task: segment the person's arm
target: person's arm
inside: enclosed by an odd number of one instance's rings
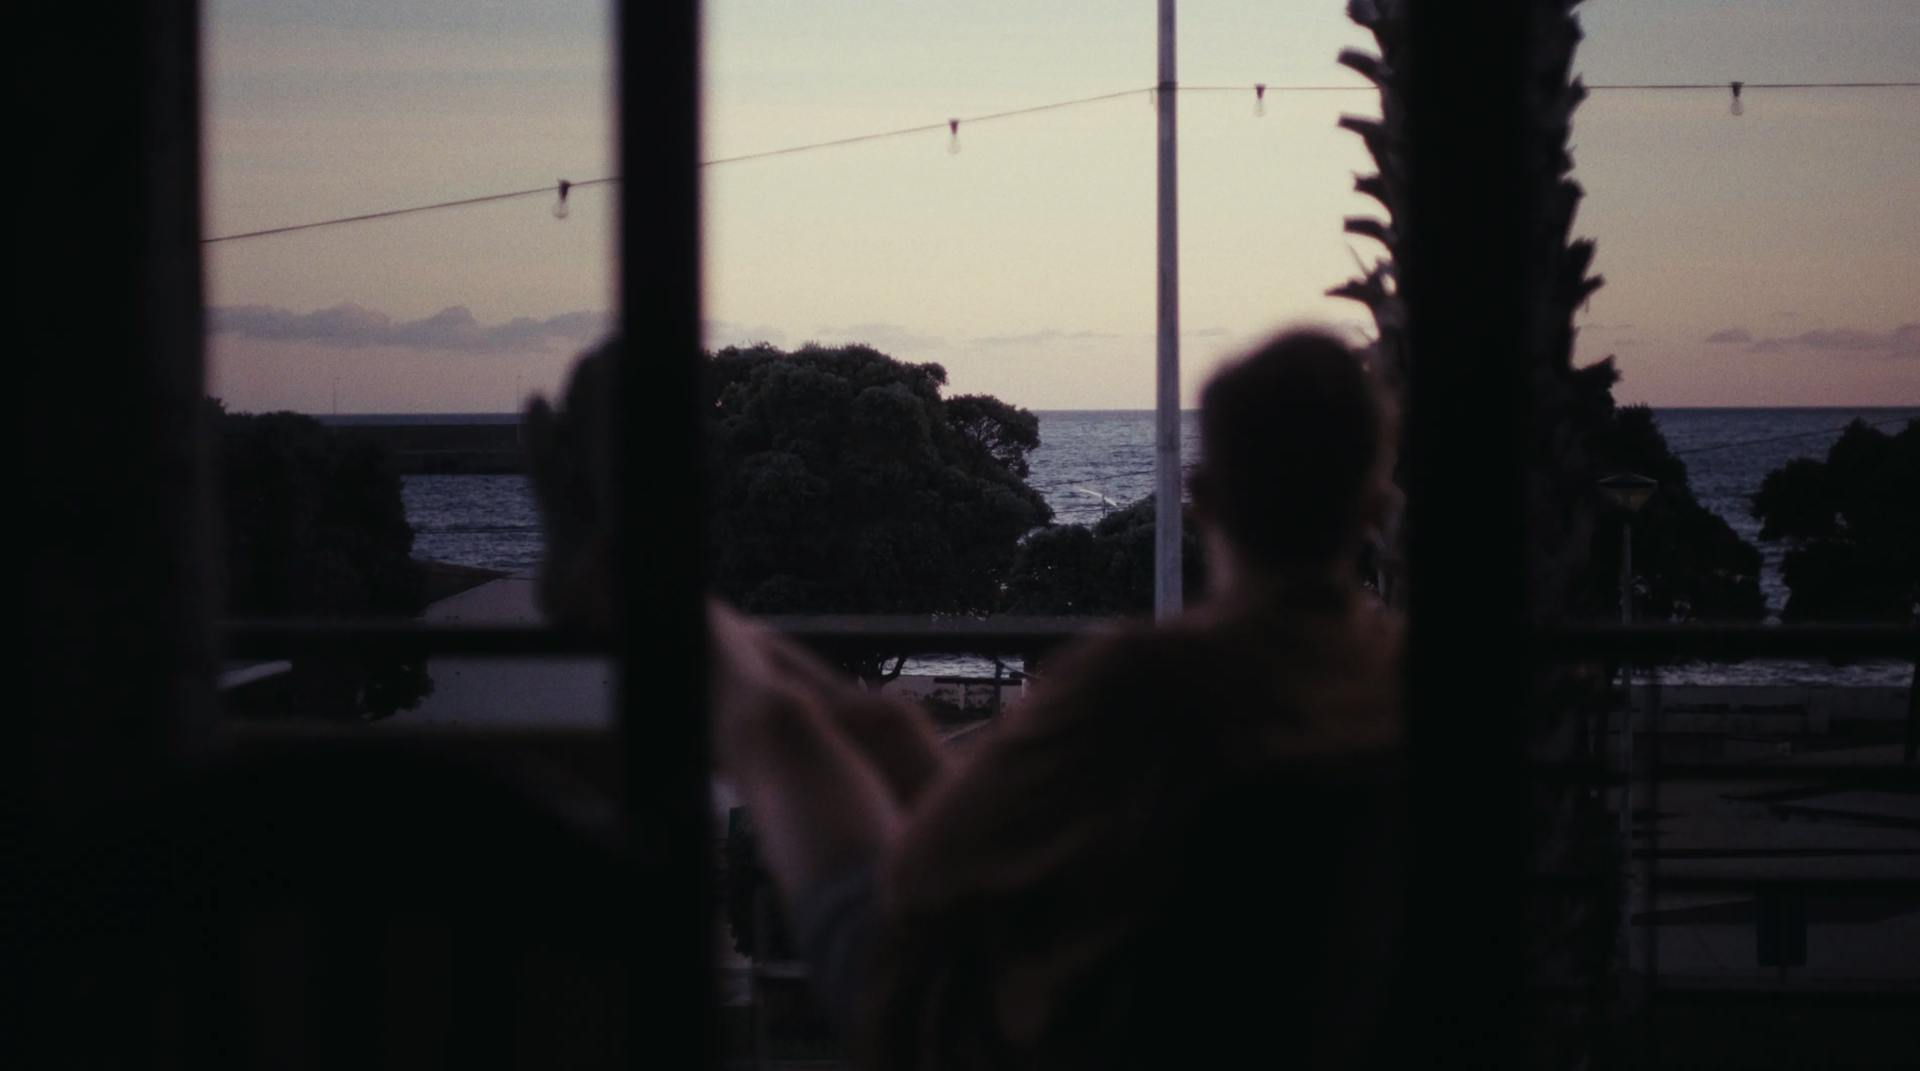
[[[943,750],[926,711],[918,704],[863,687],[792,641],[769,630],[762,630],[761,640],[773,669],[810,693],[826,709],[840,730],[874,765],[900,807],[912,807],[947,771],[952,758]]]
[[[736,784],[755,823],[764,860],[787,904],[857,868],[876,864],[892,842],[912,801],[937,777],[941,766],[938,745],[920,712],[882,699],[849,683],[786,639],[716,603],[710,610],[713,641],[713,727],[723,771]]]
[[[874,859],[892,835],[903,809],[939,776],[941,754],[923,713],[852,686],[800,648],[715,602],[708,615],[712,636],[711,714],[717,752],[726,771],[735,778],[759,829],[768,864],[788,897],[839,867]],[[556,627],[597,633],[613,626],[610,516],[601,495],[610,484],[610,388],[616,342],[584,356],[574,368],[559,409],[540,398],[529,404],[523,429],[529,469],[547,541],[538,584],[542,607]]]

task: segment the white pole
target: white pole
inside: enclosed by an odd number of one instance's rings
[[[1175,0],[1159,0],[1157,112],[1158,116],[1157,357],[1155,580],[1155,617],[1163,620],[1178,613],[1182,607],[1181,540],[1182,473],[1179,362],[1177,179]]]

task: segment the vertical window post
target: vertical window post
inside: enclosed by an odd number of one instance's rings
[[[619,714],[628,828],[641,895],[628,929],[631,975],[630,1056],[663,1066],[696,1068],[713,1064],[712,883],[716,862],[709,827],[710,791],[705,686],[704,533],[698,392],[700,332],[699,181],[699,4],[694,0],[621,4],[617,13],[621,195],[619,226],[620,361],[615,380],[615,504],[616,640],[619,663]]]
[[[1402,993],[1410,1058],[1427,1065],[1521,1067],[1524,880],[1529,836],[1522,715],[1523,683],[1528,674],[1524,446],[1530,411],[1526,342],[1532,317],[1524,250],[1530,212],[1523,88],[1528,68],[1528,4],[1518,0],[1466,4],[1412,0],[1408,112],[1411,197],[1404,288],[1408,308],[1411,361],[1406,453],[1409,592],[1408,709],[1413,803],[1407,989]]]
[[[14,414],[25,440],[14,454],[28,487],[15,515],[28,542],[25,662],[30,709],[19,743],[35,780],[26,794],[55,809],[103,804],[137,792],[205,737],[211,705],[210,563],[205,515],[210,494],[199,431],[202,402],[197,4],[170,0],[134,0],[100,7],[45,6],[20,12],[12,55],[16,80],[49,98],[17,109],[19,168],[35,207],[17,212],[10,254],[19,317]]]

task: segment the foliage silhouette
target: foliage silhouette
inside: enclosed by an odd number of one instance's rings
[[[1574,178],[1570,142],[1573,117],[1586,91],[1572,69],[1581,31],[1572,0],[1543,0],[1524,11],[1530,74],[1519,106],[1529,125],[1524,170],[1529,218],[1521,257],[1531,286],[1526,376],[1531,408],[1523,449],[1527,457],[1527,567],[1534,620],[1552,622],[1581,612],[1598,575],[1592,554],[1602,502],[1595,483],[1608,473],[1593,451],[1612,417],[1611,387],[1619,377],[1611,359],[1580,367],[1573,363],[1574,315],[1603,281],[1590,273],[1596,246],[1572,232],[1582,190]],[[1350,0],[1349,17],[1372,34],[1377,51],[1344,50],[1338,60],[1380,89],[1380,118],[1348,116],[1340,124],[1362,138],[1376,169],[1355,179],[1355,190],[1378,202],[1386,218],[1349,218],[1346,231],[1381,243],[1385,255],[1330,293],[1366,305],[1374,322],[1373,364],[1405,400],[1414,360],[1447,360],[1446,354],[1412,352],[1407,305],[1401,287],[1409,260],[1406,239],[1412,196],[1410,116],[1421,106],[1412,87],[1413,5],[1407,0]],[[1538,901],[1526,922],[1530,978],[1571,990],[1600,992],[1619,974],[1619,896],[1602,882],[1591,896]],[[1551,871],[1617,875],[1621,846],[1612,838],[1603,804],[1584,785],[1537,785],[1528,811],[1534,818],[1532,865]],[[1541,759],[1588,763],[1597,760],[1580,729],[1606,701],[1603,677],[1583,667],[1556,664],[1538,667],[1524,679],[1532,754]],[[1603,1048],[1608,1025],[1601,1016],[1580,1012],[1570,1017],[1530,1008],[1512,1012],[1542,1025],[1532,1032],[1529,1064],[1545,1067],[1589,1067]],[[1389,532],[1376,560],[1385,598],[1401,603],[1406,589],[1401,533]]]
[[[410,556],[414,534],[405,516],[398,477],[386,452],[376,444],[295,413],[235,414],[209,399],[209,426],[217,429],[218,467],[223,486],[227,612],[233,616],[314,618],[413,617],[425,607],[423,572]],[[337,719],[383,718],[414,706],[432,690],[423,656],[406,651],[364,655],[303,655],[294,659],[285,694],[288,715]]]
[[[1128,615],[1149,612],[1153,607],[1155,497],[1150,495],[1089,525],[1055,525],[1037,530],[1023,542],[1008,577],[1003,607],[1009,613],[1048,615]],[[1189,512],[1183,512],[1183,580],[1187,591],[1199,592],[1205,585],[1204,559]]]
[[[1740,537],[1725,520],[1699,503],[1692,492],[1685,463],[1672,453],[1648,406],[1628,406],[1615,409],[1589,440],[1589,448],[1598,465],[1610,472],[1630,472],[1656,479],[1660,487],[1632,519],[1634,589],[1633,604],[1635,620],[1754,620],[1765,614],[1764,597],[1758,584],[1763,561],[1757,548]],[[1620,532],[1626,517],[1616,509],[1597,517],[1589,562],[1579,577],[1575,607],[1587,616],[1606,617],[1619,606]]]
[[[939,365],[903,363],[865,345],[807,346],[790,353],[766,346],[724,349],[707,357],[704,409],[708,416],[713,585],[722,595],[751,613],[874,613],[977,614],[993,611],[1022,536],[1052,517],[1042,497],[1025,483],[1029,454],[1039,443],[1037,418],[1025,410],[982,396],[941,397],[947,374]],[[874,650],[851,660],[847,667],[869,681],[898,674],[898,659],[887,669],[888,652]]]
[[[1829,620],[1912,621],[1920,617],[1920,420],[1911,420],[1894,435],[1855,419],[1822,459],[1794,459],[1769,474],[1752,500],[1752,514],[1763,522],[1761,540],[1787,542],[1781,570],[1790,594],[1782,615],[1788,621]]]

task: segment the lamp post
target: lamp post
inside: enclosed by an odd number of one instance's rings
[[[1630,473],[1619,473],[1599,480],[1600,491],[1612,504],[1623,511],[1623,538],[1620,571],[1620,599],[1622,623],[1630,623],[1632,619],[1631,586],[1631,519],[1645,504],[1659,487],[1658,482],[1650,478]]]
[[[1633,616],[1631,546],[1631,520],[1658,488],[1657,480],[1631,473],[1618,473],[1600,480],[1598,486],[1602,495],[1622,513],[1622,541],[1619,579],[1621,618],[1623,624],[1630,624]],[[1622,709],[1619,738],[1619,766],[1621,771],[1620,824],[1624,858],[1630,863],[1632,855],[1633,793],[1632,780],[1633,758],[1633,719],[1630,664],[1623,664],[1622,673],[1625,702]],[[1623,912],[1621,938],[1624,942],[1631,914],[1630,910]]]
[[[1631,664],[1622,665],[1622,679],[1625,698],[1621,711],[1618,764],[1621,772],[1620,805],[1620,831],[1623,863],[1626,869],[1622,890],[1624,897],[1617,939],[1617,950],[1623,970],[1631,966],[1630,937],[1633,900],[1631,870],[1633,854],[1633,706],[1631,688]],[[1631,473],[1617,473],[1598,481],[1599,492],[1622,513],[1622,540],[1619,578],[1621,622],[1630,625],[1633,616],[1631,546],[1631,520],[1658,488],[1657,480]]]

